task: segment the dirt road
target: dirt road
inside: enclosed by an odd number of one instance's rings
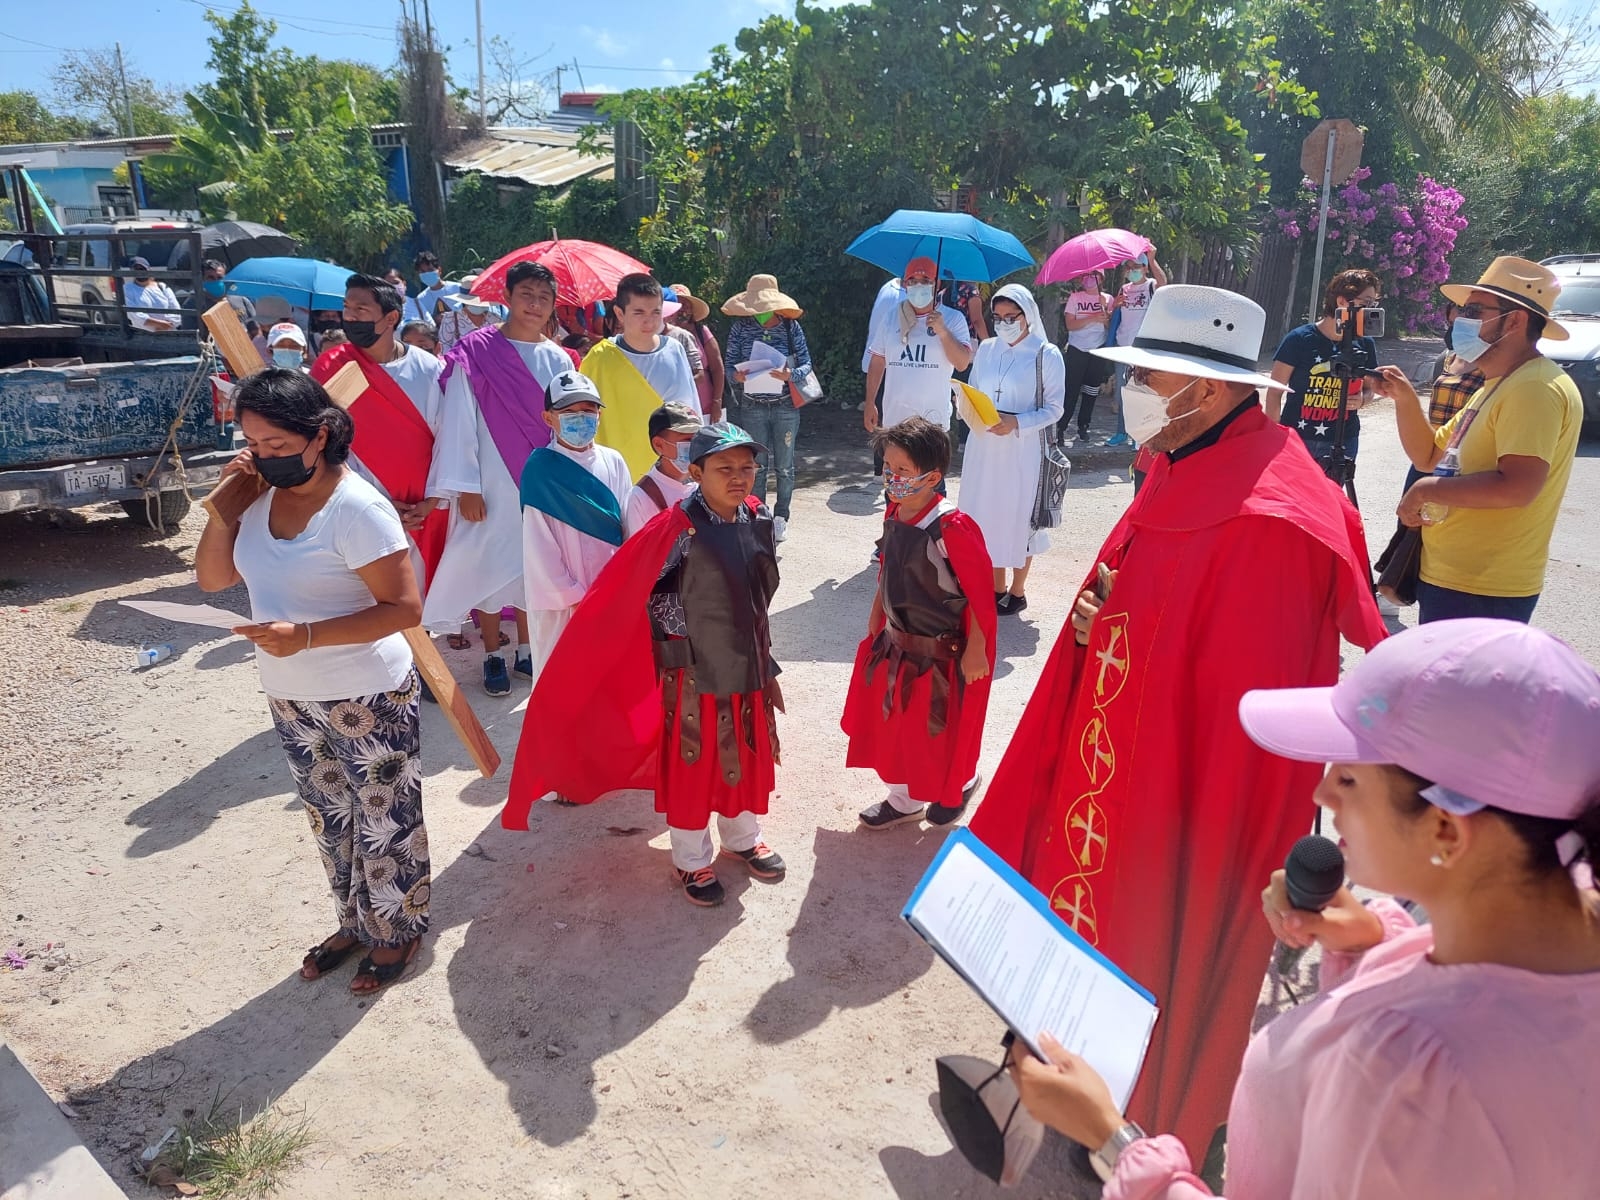
[[[0,972],[0,1019],[54,1096],[74,1095],[84,1139],[132,1195],[144,1194],[126,1166],[138,1149],[220,1091],[247,1108],[272,1100],[310,1117],[317,1141],[284,1196],[727,1197],[780,1193],[804,1197],[978,1198],[994,1192],[952,1149],[932,1106],[934,1056],[949,1052],[995,1053],[998,1023],[896,916],[941,838],[907,827],[876,834],[857,830],[854,813],[881,793],[875,777],[844,769],[838,710],[871,595],[868,557],[878,522],[861,455],[842,434],[810,437],[773,622],[790,714],[768,838],[791,864],[787,880],[770,886],[724,871],[730,902],[710,912],[689,907],[670,883],[664,828],[644,796],[623,796],[579,811],[540,806],[527,834],[498,828],[506,778],[478,780],[436,709],[424,714],[425,801],[434,862],[433,928],[418,970],[373,1002],[347,992],[349,967],[314,985],[296,976],[303,951],[331,929],[325,882],[242,640],[157,623],[114,604],[122,596],[199,600],[189,570],[199,517],[168,538],[135,534],[121,517],[96,517],[77,530],[0,520],[0,648],[5,718],[0,760],[12,793],[0,816],[3,912],[8,944],[67,943],[68,967]],[[1125,460],[1094,455],[1077,464],[1065,530],[1033,574],[1027,615],[1004,620],[983,767],[992,773],[1093,552],[1131,495]],[[1016,1197],[1057,1200],[1085,1193],[1056,1141]],[[473,693],[477,710],[509,764],[528,693],[521,686],[506,700]],[[1364,483],[1372,492],[1397,491],[1401,466],[1371,437]],[[142,673],[131,669],[139,641],[172,641],[175,657]],[[476,679],[477,652],[447,652],[464,680]],[[1379,546],[1393,503],[1385,497],[1368,515]],[[581,714],[540,712],[533,719],[581,723]],[[243,612],[242,593],[215,600]]]

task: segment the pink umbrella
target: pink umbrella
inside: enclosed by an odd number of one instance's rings
[[[1040,285],[1069,281],[1089,273],[1107,269],[1149,253],[1153,247],[1148,239],[1123,229],[1105,228],[1080,234],[1065,242],[1049,256],[1035,280]]]
[[[505,299],[505,277],[510,268],[520,261],[542,262],[557,278],[559,303],[581,308],[598,301],[610,301],[621,278],[628,274],[649,272],[649,267],[628,255],[609,246],[577,239],[541,241],[504,255],[479,275],[473,286],[474,296],[499,303]]]

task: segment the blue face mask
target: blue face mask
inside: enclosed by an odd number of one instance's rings
[[[276,348],[272,349],[273,366],[292,370],[301,367],[304,361],[302,353],[298,348],[291,347],[287,348]]]
[[[1451,340],[1454,353],[1469,363],[1476,361],[1488,353],[1493,347],[1494,343],[1484,341],[1481,336],[1482,320],[1472,319],[1458,316],[1453,321],[1451,331]]]
[[[594,440],[598,431],[599,415],[595,413],[567,412],[558,415],[558,432],[560,440],[570,447],[577,449],[586,449]]]
[[[684,441],[676,445],[673,461],[676,469],[682,474],[687,474],[692,463],[691,454],[692,441]]]
[[[223,281],[219,280],[208,280],[203,283],[203,290],[209,295],[215,298],[222,298],[225,294],[225,285]]]
[[[419,271],[419,277],[422,283],[428,287],[434,287],[440,283],[440,273],[437,271]]]

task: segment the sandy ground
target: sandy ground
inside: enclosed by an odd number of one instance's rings
[[[664,829],[645,796],[627,795],[579,811],[540,806],[527,834],[499,829],[505,778],[478,780],[436,709],[424,713],[425,802],[433,856],[433,929],[417,971],[374,1001],[350,995],[348,966],[316,985],[297,978],[301,954],[332,927],[324,879],[242,641],[163,625],[115,605],[122,596],[199,600],[189,569],[200,519],[165,540],[99,514],[75,529],[16,519],[0,520],[0,649],[5,661],[0,759],[12,796],[0,815],[0,913],[10,945],[68,944],[68,967],[0,972],[0,1020],[54,1097],[72,1096],[84,1140],[131,1195],[145,1195],[126,1164],[139,1148],[219,1092],[248,1108],[271,1101],[312,1121],[316,1145],[284,1185],[283,1196],[735,1197],[779,1191],[801,1197],[983,1197],[996,1191],[953,1151],[933,1108],[935,1055],[996,1052],[997,1021],[896,915],[941,838],[911,827],[873,834],[857,829],[854,813],[882,793],[875,777],[843,768],[840,702],[870,599],[868,556],[878,522],[862,455],[837,414],[808,415],[804,469],[774,615],[776,651],[786,670],[785,762],[766,832],[790,864],[787,880],[768,886],[722,866],[730,901],[711,912],[689,907],[670,883]],[[1033,573],[1028,614],[1003,621],[983,767],[992,773],[1094,550],[1131,496],[1124,456],[1078,455],[1066,528]],[[1593,604],[1600,466],[1579,460],[1539,621],[1600,658]],[[1387,413],[1369,415],[1361,481],[1372,541],[1384,544],[1403,469]],[[1029,1200],[1094,1194],[1055,1140],[1015,1196]],[[528,693],[498,701],[473,691],[475,706],[509,765]],[[140,641],[173,641],[175,657],[143,673],[130,670]],[[461,679],[476,678],[477,652],[451,653]]]

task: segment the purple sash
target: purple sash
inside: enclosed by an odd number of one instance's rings
[[[519,480],[531,451],[548,445],[552,432],[543,419],[545,390],[527,367],[517,350],[498,327],[479,328],[461,338],[444,357],[445,369],[439,384],[443,390],[457,365],[465,371],[484,422],[513,480]]]

